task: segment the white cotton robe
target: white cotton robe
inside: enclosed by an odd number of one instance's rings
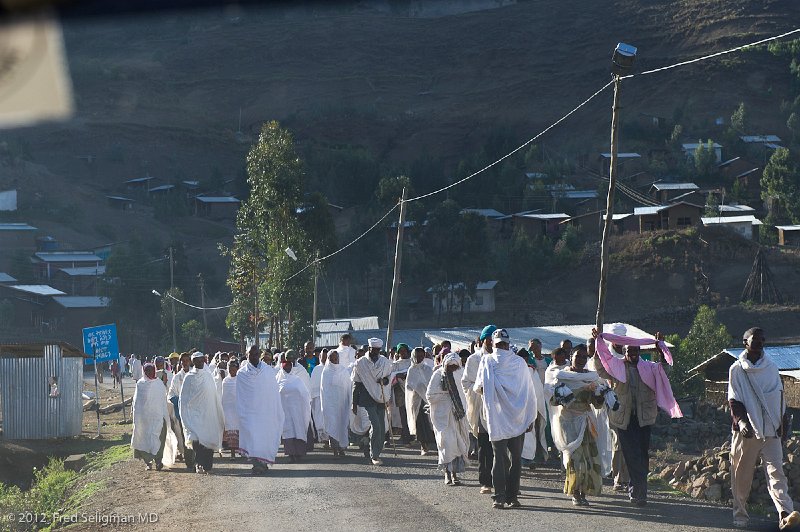
[[[135,358],[130,361],[131,374],[134,380],[137,382],[143,377],[143,365],[141,361]]]
[[[284,414],[274,368],[261,361],[254,367],[248,360],[243,363],[236,377],[237,412],[239,419],[239,447],[242,455],[274,463],[279,449],[284,422]]]
[[[438,451],[439,465],[445,465],[460,457],[467,463],[469,451],[469,426],[467,421],[466,414],[460,420],[456,418],[453,409],[453,402],[448,391],[443,390],[442,381],[444,373],[444,368],[438,368],[433,374],[426,391],[426,399],[430,407],[430,417],[435,435]],[[466,397],[460,384],[463,370],[460,366],[453,376],[456,389],[461,399],[462,405],[466,409]],[[445,360],[445,364],[450,363],[449,356]],[[458,356],[454,355],[454,359],[459,361]]]
[[[310,376],[306,368],[301,365],[294,363],[292,368],[291,375],[298,377],[302,381],[306,388],[309,393],[311,392],[311,383]],[[279,366],[278,370],[282,370]]]
[[[416,436],[417,419],[419,415],[427,415],[423,412],[420,412],[420,408],[425,398],[430,381],[433,374],[433,369],[429,366],[423,363],[416,364],[412,360],[412,365],[408,370],[405,385],[405,401],[408,427],[410,434]],[[464,407],[468,408],[465,402]],[[459,385],[461,381],[456,381]]]
[[[130,448],[154,455],[158,453],[161,445],[160,435],[165,423],[170,427],[164,387],[160,380],[143,377],[137,381],[132,404],[133,432]]]
[[[385,386],[378,385],[378,380],[390,376],[392,372],[392,364],[385,356],[378,356],[374,363],[369,356],[363,356],[357,360],[353,370],[353,378],[354,382],[361,382],[374,401],[381,403],[388,403],[392,397],[391,392],[391,381]]]
[[[347,447],[349,441],[348,428],[350,420],[352,397],[352,382],[347,368],[341,364],[333,364],[329,359],[324,366],[321,377],[321,409],[327,434],[343,447]]]
[[[775,437],[780,429],[785,408],[785,401],[782,397],[783,393],[783,387],[778,368],[774,361],[763,354],[755,364],[749,361],[746,350],[740,354],[738,358],[730,368],[729,373],[728,399],[733,399],[740,402],[745,406],[748,418],[755,434],[755,438],[762,440],[771,437]]]
[[[340,344],[336,350],[339,354],[339,362],[345,369],[351,370],[354,365],[356,361],[356,351],[353,347],[349,346],[345,346]]]
[[[513,438],[522,435],[535,420],[538,406],[530,371],[522,358],[508,350],[497,349],[492,353],[486,354],[482,357],[474,390],[483,392],[483,413],[487,423],[486,428],[491,442]]]
[[[586,430],[590,430],[595,436],[595,440],[600,449],[599,441],[606,439],[608,427],[598,422],[595,410],[591,407],[587,410],[583,410],[560,406],[552,406],[553,413],[551,429],[554,442],[557,448],[561,451],[564,465],[566,467],[571,458],[572,453],[582,444],[584,436]],[[596,372],[588,371],[584,373],[573,371],[567,368],[559,371],[555,375],[556,384],[565,383],[573,392],[577,392],[593,384],[600,385],[602,381]]]
[[[224,428],[224,416],[220,398],[217,393],[213,377],[209,372],[204,369],[199,370],[193,368],[186,374],[179,399],[179,410],[187,446],[193,441],[197,441],[205,447],[215,451],[221,448]]]
[[[302,380],[293,374],[289,374],[280,369],[276,378],[280,394],[284,415],[284,421],[282,435],[283,439],[295,438],[306,442],[311,419],[311,399],[310,394]]]
[[[313,370],[310,379],[311,388],[310,390],[311,400],[312,418],[319,441],[324,441],[328,439],[325,427],[321,403],[321,382],[324,365],[318,364]]]
[[[540,378],[540,374],[536,368],[530,367],[532,381],[537,400],[537,419],[539,419],[539,425],[538,430],[525,433],[522,455],[525,460],[534,460],[538,446],[542,448],[546,458],[548,455],[546,441],[547,409],[544,397],[543,384]]]
[[[482,417],[483,399],[481,395],[474,390],[474,386],[477,380],[481,359],[484,353],[482,349],[479,348],[467,359],[461,383],[467,399],[467,418],[472,434],[477,438],[479,431],[479,423]]]
[[[222,381],[222,387],[221,398],[225,422],[225,431],[239,430],[239,419],[237,401],[237,377],[229,375]]]

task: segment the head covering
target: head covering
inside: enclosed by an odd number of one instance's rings
[[[460,357],[457,353],[451,352],[444,356],[442,367],[445,368],[450,365],[456,365],[460,368],[462,366]]]
[[[383,342],[381,339],[377,338],[371,338],[369,339],[368,340],[368,344],[370,348],[382,348],[383,346]]]
[[[495,329],[492,333],[492,338],[494,342],[509,342],[510,338],[506,330],[504,329]]]
[[[154,380],[155,376],[155,365],[151,363],[145,363],[143,367],[143,373],[145,377],[149,380]],[[147,375],[148,370],[152,370],[154,375],[152,378]]]
[[[611,332],[616,335],[621,336],[627,336],[627,328],[624,324],[620,323],[614,323],[611,327]]]
[[[427,355],[432,354],[432,349],[429,347],[425,347],[424,350]]]
[[[165,358],[162,356],[156,356],[154,360],[155,363],[163,363],[165,362]]]
[[[180,354],[176,352],[172,352],[169,356],[169,359],[173,359],[180,358]]]
[[[197,358],[203,358],[204,356],[205,355],[201,352],[197,351],[193,353],[192,352],[191,359],[193,360]]]
[[[399,354],[399,351],[403,348],[405,348],[410,354],[411,350],[408,344],[404,343],[398,343],[396,347],[396,350]]]
[[[296,351],[292,349],[288,349],[290,350],[285,351],[283,355],[284,360],[293,362],[297,360],[298,356]]]
[[[487,325],[482,331],[480,335],[480,340],[482,341],[491,336],[497,329],[498,328],[494,325]]]
[[[227,362],[227,366],[229,367],[233,366],[234,367],[240,367],[240,363],[238,359],[234,357],[233,357]]]

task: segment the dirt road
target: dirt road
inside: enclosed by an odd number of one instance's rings
[[[624,495],[608,493],[591,499],[592,507],[577,509],[561,492],[560,472],[555,468],[523,473],[521,510],[492,510],[489,496],[479,494],[474,467],[468,470],[462,487],[445,486],[437,470],[435,457],[423,457],[409,449],[401,449],[396,459],[388,453],[384,467],[368,466],[363,458],[352,453],[343,460],[337,460],[320,450],[309,455],[304,463],[290,464],[282,456],[266,477],[251,477],[248,464],[217,458],[212,474],[201,477],[180,467],[170,472],[145,472],[142,462],[130,461],[118,464],[102,473],[103,489],[84,504],[82,511],[102,517],[115,512],[121,515],[156,514],[158,522],[126,526],[159,530],[353,530],[364,531],[379,530],[430,531],[455,530],[655,530],[674,531],[730,529],[731,513],[727,507],[706,504],[687,498],[675,498],[663,493],[654,493],[650,505],[644,508],[631,507]],[[762,520],[754,522],[754,530],[773,530],[772,523]],[[77,529],[97,529],[97,524],[82,524]]]

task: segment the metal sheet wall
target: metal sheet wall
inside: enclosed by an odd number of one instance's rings
[[[0,394],[2,398],[3,422],[3,438],[8,439],[41,439],[76,436],[80,434],[83,415],[81,397],[83,387],[82,378],[83,362],[81,358],[73,357],[61,358],[61,346],[53,345],[43,347],[43,357],[20,357],[6,356],[0,357]],[[48,377],[57,376],[60,396],[55,398],[49,397]]]

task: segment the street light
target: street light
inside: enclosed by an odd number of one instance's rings
[[[285,252],[292,260],[296,261],[298,260],[296,255],[294,251],[289,247],[288,246],[285,250]]]
[[[604,306],[606,294],[606,282],[609,257],[609,246],[608,242],[613,221],[613,204],[617,173],[618,135],[620,87],[622,77],[628,74],[632,69],[637,52],[636,47],[623,43],[618,43],[612,57],[612,70],[614,85],[614,92],[612,112],[611,137],[611,152],[606,212],[601,244],[600,276],[596,317],[596,326],[598,333],[603,333],[604,313]]]

